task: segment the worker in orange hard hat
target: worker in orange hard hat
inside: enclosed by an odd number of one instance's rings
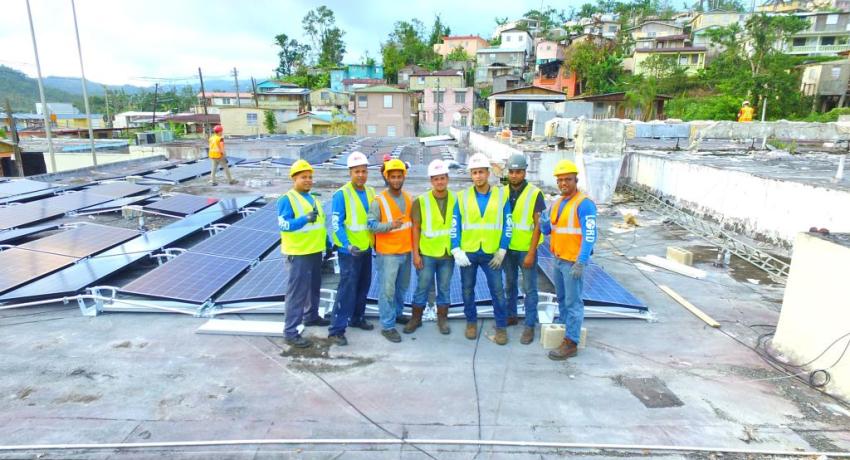
[[[223,136],[223,127],[220,125],[216,125],[213,130],[214,132],[209,139],[209,145],[208,156],[210,160],[211,170],[210,184],[214,186],[217,185],[216,178],[216,173],[220,165],[223,169],[228,183],[232,185],[238,183],[231,176],[225,152]]]
[[[583,277],[585,268],[589,262],[591,253],[596,240],[596,204],[578,189],[578,167],[570,160],[562,160],[556,164],[554,174],[561,196],[550,208],[541,215],[539,220],[542,233],[550,236],[550,248],[556,259],[556,269],[555,284],[559,310],[559,318],[565,325],[565,337],[560,346],[549,353],[549,358],[555,360],[564,360],[576,355],[584,317],[584,305],[582,297]]]

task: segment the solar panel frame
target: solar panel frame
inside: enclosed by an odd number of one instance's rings
[[[12,230],[0,231],[0,244],[8,244],[16,240],[30,236],[45,231],[55,229],[59,226],[53,225],[48,224],[48,225],[35,226]]]
[[[83,258],[98,253],[138,236],[139,232],[131,229],[90,224],[86,224],[18,246],[19,248],[29,250],[69,256],[79,258]]]
[[[0,292],[4,292],[74,263],[77,258],[13,248],[0,252]]]
[[[282,258],[261,261],[238,280],[220,296],[216,299],[216,303],[229,303],[251,301],[285,300],[288,277],[287,266]]]
[[[149,297],[170,299],[194,303],[203,303],[209,300],[250,265],[250,261],[243,259],[237,259],[197,253],[187,252],[160,266],[122,287],[120,292]]]
[[[191,252],[248,260],[255,260],[259,258],[275,245],[279,240],[279,234],[263,231],[230,226],[231,227],[208,238],[192,247]]]

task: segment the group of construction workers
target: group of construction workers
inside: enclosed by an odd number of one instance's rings
[[[299,159],[291,167],[292,189],[278,200],[278,217],[282,246],[288,271],[284,339],[291,347],[306,348],[312,343],[299,332],[301,325],[328,327],[328,339],[337,346],[347,345],[346,330],[350,327],[373,331],[375,326],[365,318],[365,308],[372,279],[372,263],[377,265],[379,325],[382,336],[394,344],[403,340],[396,325],[404,325],[403,333],[412,334],[420,327],[431,290],[435,291],[437,327],[441,334],[449,334],[450,288],[455,265],[460,268],[466,339],[477,340],[479,335],[475,293],[478,269],[482,269],[492,301],[495,329],[488,337],[498,345],[508,344],[507,327],[519,324],[517,307],[519,275],[522,271],[525,315],[520,343],[533,343],[537,322],[537,248],[549,234],[551,251],[556,258],[556,287],[560,321],[565,324],[565,336],[560,346],[548,353],[552,360],[562,360],[576,356],[584,314],[582,295],[583,275],[596,239],[596,204],[577,189],[578,171],[575,164],[565,159],[557,163],[554,173],[561,196],[547,209],[542,190],[526,181],[527,159],[517,154],[507,159],[508,186],[490,185],[490,162],[483,154],[473,154],[466,163],[473,185],[458,192],[449,191],[449,166],[442,160],[433,160],[427,168],[431,189],[415,198],[403,189],[409,167],[401,160],[392,158],[382,164],[382,173],[387,187],[380,194],[367,184],[369,161],[362,152],[352,152],[347,158],[350,180],[333,194],[328,236],[327,217],[318,199],[311,195],[314,170],[308,162]],[[336,249],[341,276],[331,316],[327,319],[318,315],[322,261]],[[405,296],[415,269],[417,279],[410,316],[404,315]]]

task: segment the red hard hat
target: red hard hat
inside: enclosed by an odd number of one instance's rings
[[[214,132],[219,133],[223,131],[223,127],[220,125],[216,125],[213,130]]]
[[[383,157],[383,161],[386,162],[391,160],[391,158],[392,158],[390,154],[384,154]]]

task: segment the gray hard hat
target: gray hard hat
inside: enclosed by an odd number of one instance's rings
[[[507,163],[507,170],[526,170],[528,166],[527,161],[524,155],[520,154],[514,154],[510,156],[510,157]]]

